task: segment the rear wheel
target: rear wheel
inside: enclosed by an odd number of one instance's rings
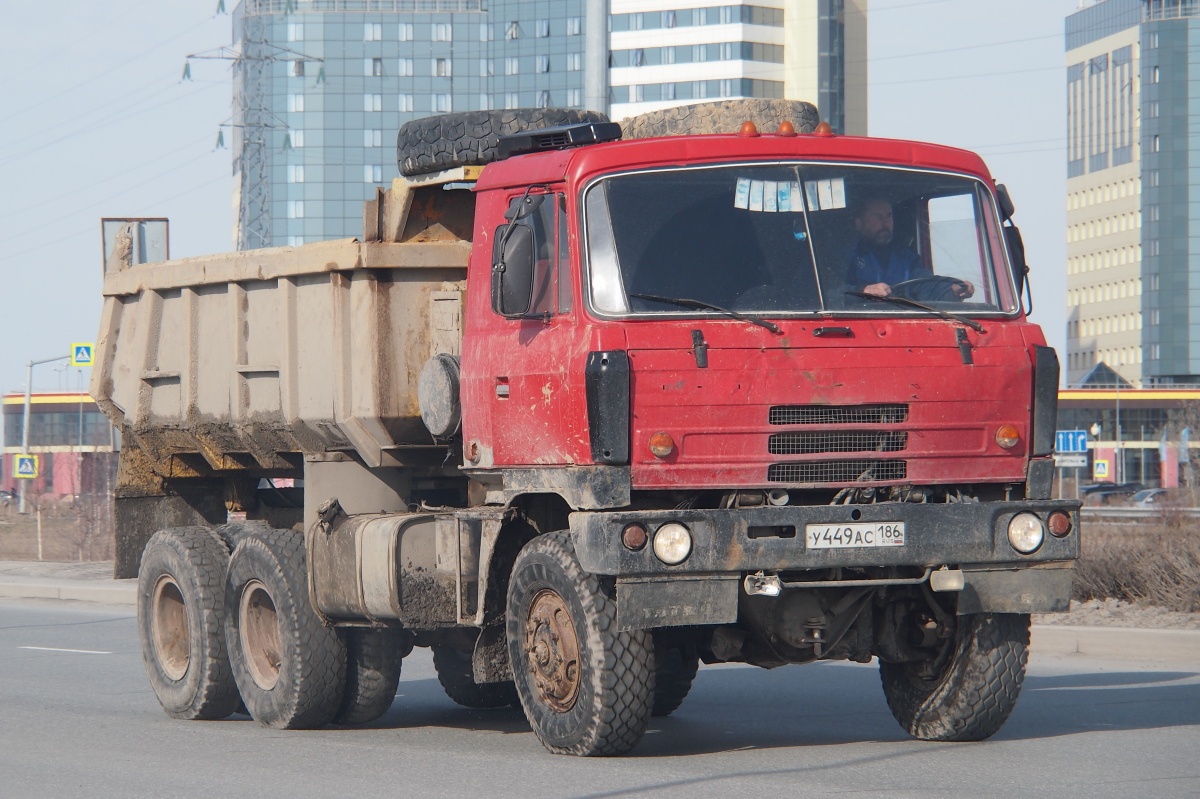
[[[345,687],[342,703],[333,721],[339,724],[350,725],[370,723],[385,714],[395,700],[406,644],[403,632],[399,630],[348,627],[342,631],[347,654]]]
[[[641,741],[649,721],[654,697],[654,650],[649,631],[617,631],[615,602],[596,577],[584,571],[576,559],[568,533],[560,532],[536,537],[521,550],[514,565],[508,589],[506,632],[517,694],[535,734],[550,751],[562,754],[587,755],[615,755],[629,752]]]
[[[656,671],[653,710],[652,715],[656,717],[668,716],[678,709],[690,691],[694,680],[698,672],[699,658],[694,646],[690,644],[656,646]]]
[[[457,704],[465,707],[477,709],[488,709],[519,705],[514,683],[510,681],[479,684],[474,679],[471,654],[450,647],[434,646],[432,651],[439,682],[449,698]]]
[[[309,599],[303,536],[292,531],[272,530],[243,537],[231,557],[226,592],[226,639],[234,675],[249,714],[265,726],[283,729],[313,729],[331,722],[342,705],[346,668],[346,652],[335,629],[325,626],[313,609]]]
[[[220,539],[206,527],[185,527],[156,532],[143,551],[138,582],[138,624],[143,658],[153,691],[166,714],[178,719],[222,719],[232,714],[239,706],[238,689],[231,672],[223,626],[225,594],[224,585],[228,554]]]
[[[1026,614],[985,614],[958,616],[956,633],[934,660],[923,663],[880,663],[880,673],[886,698],[895,718],[905,730],[918,739],[936,741],[981,741],[995,734],[1003,725],[1015,706],[1024,680],[1030,637],[1030,616]]]

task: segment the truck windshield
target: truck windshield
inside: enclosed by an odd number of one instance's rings
[[[685,299],[758,315],[848,313],[921,315],[929,312],[855,295],[900,296],[958,314],[1009,312],[1015,309],[1015,293],[1004,260],[999,227],[989,195],[980,181],[958,175],[883,167],[803,163],[669,169],[612,176],[591,185],[584,198],[592,307],[604,314],[704,314],[660,298]]]

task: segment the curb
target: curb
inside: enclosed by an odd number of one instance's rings
[[[1080,655],[1115,659],[1181,661],[1200,663],[1200,630],[1176,629],[1033,625],[1031,651],[1034,655]]]
[[[56,581],[33,578],[19,578],[8,577],[0,579],[0,598],[29,599],[70,600],[116,605],[137,606],[137,579],[113,580],[101,582],[85,581]]]

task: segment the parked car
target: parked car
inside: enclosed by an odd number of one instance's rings
[[[1129,498],[1144,490],[1145,486],[1140,483],[1125,483],[1123,484],[1100,484],[1084,487],[1083,492],[1085,502],[1092,505],[1111,504],[1113,499],[1122,498]]]
[[[1161,508],[1168,500],[1167,489],[1157,488],[1155,489],[1146,489],[1135,493],[1131,499],[1131,505],[1135,507],[1152,508]]]

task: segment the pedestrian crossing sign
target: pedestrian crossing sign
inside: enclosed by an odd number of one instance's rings
[[[94,359],[94,343],[73,343],[71,346],[71,355],[70,362],[72,366],[92,366]]]
[[[39,476],[39,457],[36,455],[14,455],[14,469],[15,477],[19,479],[37,479]]]

